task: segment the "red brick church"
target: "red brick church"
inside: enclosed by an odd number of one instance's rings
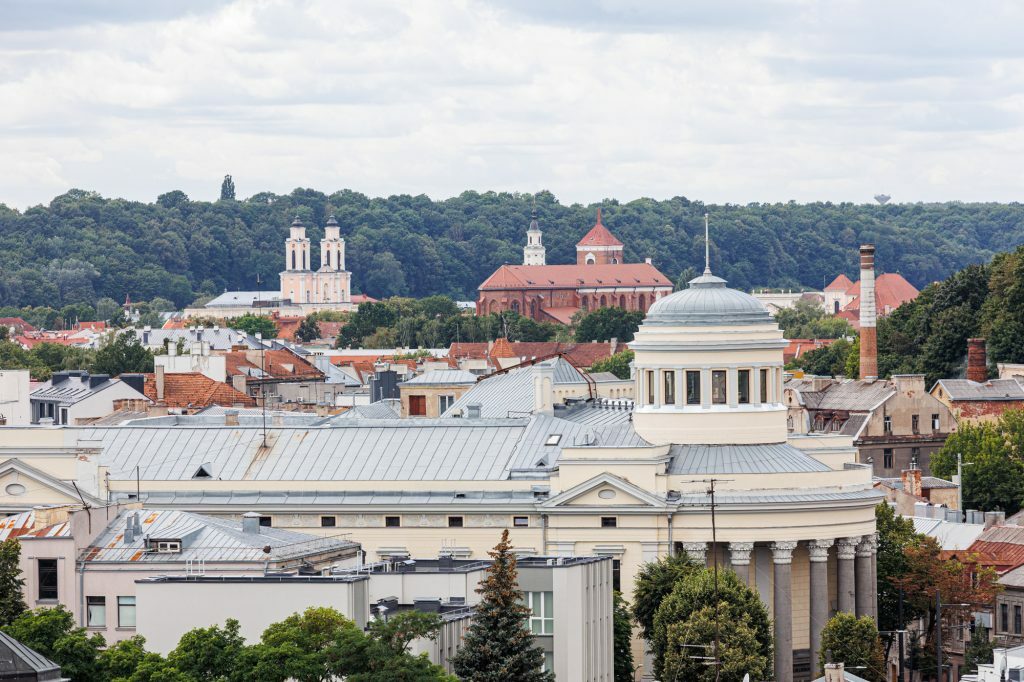
[[[624,262],[624,245],[601,223],[601,210],[598,208],[596,224],[576,245],[577,263],[570,265],[546,265],[545,250],[535,211],[527,235],[523,265],[504,265],[480,285],[476,311],[480,316],[508,309],[539,321],[552,321],[568,324],[576,312],[608,307],[647,311],[656,300],[672,292],[672,282],[649,262],[629,264]]]

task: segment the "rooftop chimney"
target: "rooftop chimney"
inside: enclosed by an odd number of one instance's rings
[[[260,516],[255,512],[248,512],[242,515],[242,532],[245,534],[260,534]]]
[[[826,663],[824,670],[824,682],[844,682],[846,678],[845,676],[844,663]]]
[[[860,379],[874,379],[878,378],[877,357],[875,278],[874,264],[875,246],[871,244],[865,244],[860,247],[860,306],[859,311],[860,333]]]
[[[234,409],[229,409],[224,412],[224,420],[225,426],[239,426],[239,411]]]
[[[154,374],[156,393],[156,398],[159,402],[165,399],[165,366],[158,364],[154,368]]]
[[[922,482],[920,469],[910,469],[901,471],[901,478],[904,491],[918,497],[922,497]]]
[[[967,341],[967,379],[979,383],[985,383],[988,379],[988,372],[986,352],[986,340],[983,338],[969,338]]]

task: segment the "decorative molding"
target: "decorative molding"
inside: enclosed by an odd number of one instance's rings
[[[856,545],[856,556],[859,558],[869,558],[874,555],[875,552],[874,535],[864,535],[862,541]]]
[[[773,555],[773,563],[781,565],[787,565],[792,563],[792,555],[798,544],[798,541],[776,541],[770,545]]]
[[[682,543],[683,548],[690,558],[696,562],[702,564],[706,563],[707,551],[708,542],[696,542],[688,541]]]
[[[730,563],[734,566],[750,565],[751,554],[754,548],[754,542],[729,542],[728,549],[730,553]]]
[[[837,551],[839,560],[851,560],[855,558],[857,545],[861,542],[861,536],[852,536],[854,537],[839,538]]]
[[[809,541],[807,545],[810,559],[810,562],[827,562],[829,548],[834,544],[834,540],[830,539],[817,539]]]

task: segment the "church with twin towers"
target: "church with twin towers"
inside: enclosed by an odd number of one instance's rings
[[[314,271],[311,261],[311,241],[306,235],[306,225],[296,216],[290,227],[290,235],[285,244],[285,269],[280,274],[280,297],[282,301],[290,301],[293,305],[340,308],[345,309],[352,306],[351,287],[351,273],[345,269],[345,242],[340,233],[340,226],[333,215],[326,221],[324,238],[320,241],[320,265]]]

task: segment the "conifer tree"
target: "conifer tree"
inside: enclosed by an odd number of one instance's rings
[[[454,670],[459,679],[470,682],[554,682],[554,673],[542,671],[543,651],[534,641],[527,624],[531,611],[523,602],[517,579],[516,559],[511,547],[508,530],[504,529],[501,540],[489,554],[494,560],[477,592],[482,596],[462,647],[453,659]]]
[[[20,554],[20,542],[15,539],[10,539],[0,543],[0,625],[9,625],[22,613],[28,610],[23,598],[23,590],[24,580],[20,574],[19,562]]]
[[[235,200],[235,186],[231,175],[226,175],[222,183],[220,198],[222,200]]]

